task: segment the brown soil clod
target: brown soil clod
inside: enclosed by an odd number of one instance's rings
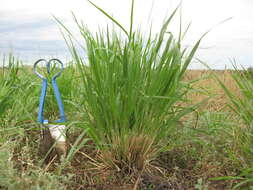
[[[55,141],[52,137],[48,128],[49,127],[44,127],[42,128],[41,129],[40,141],[39,146],[39,154],[41,157],[45,157],[45,163],[49,163],[55,156],[57,154],[58,154],[55,148],[53,147],[55,143]]]

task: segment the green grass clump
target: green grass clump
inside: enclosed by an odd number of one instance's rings
[[[237,67],[234,64],[234,69],[235,69],[232,74],[232,77],[239,89],[239,95],[237,92],[237,94],[231,91],[220,81],[220,83],[226,94],[229,97],[230,101],[230,107],[244,122],[246,126],[244,129],[242,133],[244,133],[240,138],[243,150],[246,155],[250,156],[250,160],[252,158],[252,154],[253,138],[252,139],[253,131],[253,79],[249,77],[251,75],[250,71],[244,70],[246,69],[241,70]]]
[[[247,70],[245,69],[239,69],[234,63],[234,70],[232,73],[232,77],[237,86],[239,90],[239,94],[232,91],[227,87],[219,80],[221,86],[224,90],[226,94],[229,98],[230,102],[229,106],[239,117],[243,121],[243,125],[237,127],[237,131],[235,140],[241,153],[242,158],[238,158],[243,160],[244,164],[242,168],[243,172],[239,176],[235,177],[230,176],[218,178],[218,179],[223,180],[229,180],[236,179],[240,181],[237,185],[234,186],[234,189],[238,189],[241,188],[247,184],[252,185],[248,188],[252,188],[253,177],[252,176],[252,156],[253,150],[252,152],[253,144],[253,86],[252,69]]]
[[[0,119],[9,107],[10,107],[13,95],[14,94],[16,90],[15,87],[15,83],[16,83],[18,79],[17,75],[18,71],[18,67],[19,61],[17,60],[10,54],[8,58],[8,64],[2,66],[4,67],[0,68],[0,87],[1,85],[0,94]]]
[[[66,30],[69,37],[65,36],[66,41],[73,56],[74,61],[76,62],[81,73],[82,81],[81,85],[83,89],[82,93],[84,102],[84,107],[89,117],[87,126],[89,135],[102,153],[102,159],[107,165],[115,167],[119,169],[126,169],[131,170],[135,168],[141,170],[158,156],[159,152],[167,149],[170,132],[175,128],[180,118],[192,110],[192,107],[183,108],[179,105],[183,100],[184,96],[188,90],[187,83],[183,82],[182,78],[200,43],[200,39],[187,55],[186,49],[182,48],[181,33],[178,40],[168,31],[168,26],[176,13],[176,9],[163,25],[159,33],[154,37],[150,34],[147,39],[140,31],[133,31],[133,7],[134,1],[132,1],[132,6],[129,32],[113,18],[97,6],[92,4],[114,22],[126,34],[126,38],[115,32],[108,29],[94,34],[91,32],[75,18],[76,23],[85,42],[85,48],[88,58],[88,62],[85,62],[81,57],[72,42],[73,36],[65,26],[60,22],[61,26]]]

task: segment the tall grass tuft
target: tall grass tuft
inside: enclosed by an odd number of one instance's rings
[[[179,105],[184,100],[184,96],[188,90],[188,85],[181,80],[199,45],[201,40],[198,41],[188,54],[186,49],[182,48],[181,35],[177,40],[168,30],[168,26],[178,10],[176,9],[166,21],[161,28],[160,32],[154,36],[150,33],[147,38],[139,31],[133,31],[133,7],[134,1],[132,1],[131,17],[130,20],[131,25],[129,31],[108,14],[96,5],[91,3],[93,5],[110,19],[126,34],[126,38],[112,30],[100,31],[96,33],[92,33],[85,25],[74,18],[85,43],[85,52],[87,53],[88,61],[83,60],[82,56],[76,48],[73,42],[74,38],[68,29],[58,20],[63,29],[65,29],[65,39],[81,74],[83,90],[82,92],[84,101],[83,105],[89,117],[87,126],[89,135],[100,151],[102,160],[106,165],[120,170],[133,171],[134,169],[143,170],[154,159],[158,156],[160,152],[166,150],[170,133],[177,124],[180,118],[191,111],[193,107],[184,108]]]

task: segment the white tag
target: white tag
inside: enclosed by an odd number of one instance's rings
[[[65,130],[66,126],[64,125],[55,125],[49,124],[48,127],[50,131],[52,138],[56,140],[58,142],[64,142],[66,141],[66,137]]]

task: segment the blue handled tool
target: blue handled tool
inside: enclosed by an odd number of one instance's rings
[[[63,71],[63,63],[58,59],[52,59],[48,61],[44,59],[40,59],[34,63],[34,71],[37,76],[42,79],[42,87],[40,99],[38,116],[38,120],[42,125],[42,138],[41,147],[46,147],[42,149],[47,149],[48,151],[52,148],[49,148],[54,144],[51,144],[52,141],[48,139],[54,139],[55,142],[56,140],[56,150],[60,156],[60,154],[66,155],[67,148],[66,143],[66,129],[64,124],[62,125],[58,125],[48,124],[48,120],[45,120],[43,115],[44,109],[45,100],[48,82],[48,79],[41,74],[37,71],[37,65],[40,63],[45,63],[46,65],[47,74],[49,75],[53,67],[51,65],[56,63],[60,64],[61,67],[59,72],[53,75],[52,79],[52,83],[54,94],[54,95],[56,99],[60,114],[60,118],[55,122],[58,123],[62,123],[66,121],[63,104],[61,98],[59,90],[57,84],[56,79],[60,76]]]
[[[59,90],[57,85],[56,78],[60,76],[63,71],[63,63],[58,59],[52,59],[47,62],[45,59],[40,59],[34,63],[34,67],[33,68],[34,72],[38,77],[42,79],[42,88],[41,93],[39,106],[38,119],[39,123],[44,124],[48,124],[48,120],[45,120],[44,117],[43,113],[44,111],[44,106],[47,88],[47,78],[40,74],[37,70],[37,66],[38,64],[44,62],[46,65],[48,75],[49,73],[50,75],[51,64],[56,62],[60,64],[61,68],[59,72],[55,74],[52,78],[52,84],[55,97],[56,98],[60,114],[60,118],[55,122],[60,123],[67,121],[66,120],[63,104],[61,98]]]

